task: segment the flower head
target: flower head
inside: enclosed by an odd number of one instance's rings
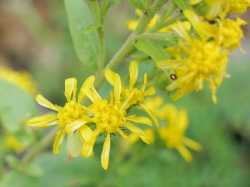
[[[187,148],[187,147],[196,151],[198,151],[201,149],[201,145],[198,143],[185,136],[185,132],[187,128],[188,124],[188,122],[187,113],[183,110],[177,110],[174,106],[170,105],[165,105],[164,108],[165,118],[167,122],[166,126],[164,127],[159,128],[159,132],[160,136],[165,143],[168,148],[176,149],[186,161],[190,161],[192,160],[192,156],[190,152]]]
[[[84,141],[82,153],[85,157],[92,156],[93,150],[97,137],[102,134],[105,134],[106,137],[103,146],[103,150],[101,156],[101,161],[103,169],[107,169],[109,164],[109,156],[111,144],[111,137],[116,134],[126,139],[128,137],[127,130],[134,134],[138,135],[142,141],[146,143],[150,143],[150,140],[145,132],[140,128],[135,125],[135,123],[147,125],[151,126],[152,124],[151,120],[144,116],[130,115],[128,114],[128,110],[131,106],[131,98],[132,100],[135,92],[131,92],[130,95],[125,98],[121,98],[122,90],[122,85],[121,80],[119,75],[108,68],[105,72],[105,76],[107,80],[113,87],[113,91],[112,91],[109,99],[105,99],[100,96],[96,90],[94,86],[95,77],[93,76],[89,77],[85,82],[83,86],[84,90],[82,93],[90,99],[92,103],[88,108],[88,113],[91,118],[91,122],[94,124],[95,128],[94,130],[87,126],[83,126],[80,130],[80,132]]]
[[[53,147],[53,151],[55,154],[59,153],[62,142],[64,138],[66,133],[71,133],[82,126],[87,122],[88,118],[86,114],[86,108],[80,104],[81,100],[80,94],[77,99],[77,80],[74,78],[70,78],[65,80],[65,92],[66,102],[64,106],[59,106],[52,103],[45,98],[41,95],[36,96],[36,101],[42,106],[53,111],[53,113],[46,114],[38,117],[35,117],[27,121],[26,123],[28,126],[44,128],[56,125],[58,126],[58,129],[55,138]]]
[[[235,20],[230,19],[226,19],[219,21],[218,22],[218,31],[217,35],[215,35],[216,40],[225,48],[228,49],[234,49],[240,47],[240,44],[241,40],[244,36],[243,32],[241,27],[247,23],[243,20],[239,18],[238,18]]]
[[[184,13],[187,18],[193,26],[199,35],[201,37],[206,40],[214,40],[219,45],[224,48],[227,49],[231,50],[240,47],[240,42],[244,35],[241,27],[245,25],[246,23],[245,21],[239,18],[235,19],[224,18],[222,19],[217,19],[211,24],[207,21],[206,21],[201,17],[197,15],[194,11],[190,10],[185,10]]]
[[[33,95],[36,94],[37,90],[36,86],[30,74],[26,72],[22,71],[16,71],[8,67],[0,67],[0,79],[3,79],[20,88],[28,93]]]
[[[223,50],[215,41],[211,41],[200,38],[195,38],[189,35],[186,28],[183,27],[182,24],[177,24],[172,28],[184,39],[177,46],[167,49],[172,55],[171,59],[158,63],[159,67],[164,70],[170,70],[174,72],[177,78],[166,88],[170,91],[174,91],[175,93],[173,97],[175,100],[193,91],[199,91],[203,89],[203,85],[205,81],[209,83],[209,85],[212,95],[213,102],[217,103],[216,91],[224,79],[226,72],[227,65],[228,59],[228,55],[227,51]]]

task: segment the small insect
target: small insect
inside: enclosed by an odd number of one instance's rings
[[[176,74],[170,74],[170,79],[172,80],[176,80],[177,78]]]
[[[215,20],[209,20],[208,22],[213,25],[217,23],[217,21]]]

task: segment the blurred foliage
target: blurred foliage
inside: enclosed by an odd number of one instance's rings
[[[232,57],[230,69],[231,78],[226,81],[219,91],[219,103],[215,105],[211,104],[210,100],[206,93],[194,94],[176,103],[181,108],[185,108],[189,111],[190,121],[190,128],[188,133],[203,145],[202,153],[195,153],[193,163],[186,163],[175,151],[167,150],[159,140],[153,145],[145,147],[138,143],[128,150],[122,143],[114,144],[111,156],[111,167],[107,172],[103,171],[99,165],[98,155],[91,159],[67,159],[66,150],[57,157],[46,152],[37,157],[26,169],[15,168],[15,159],[19,158],[21,153],[15,153],[0,149],[0,187],[42,187],[46,186],[61,187],[125,187],[129,186],[136,187],[160,187],[164,186],[181,187],[234,187],[238,186],[243,187],[250,186],[249,175],[250,162],[247,158],[250,153],[250,89],[248,81],[250,75],[249,54],[249,40],[246,54],[239,56],[239,51]],[[79,63],[73,48],[69,33],[73,34],[72,25],[77,23],[69,21],[71,29],[67,29],[66,14],[62,1],[45,1],[39,5],[33,4],[29,1],[25,2],[20,9],[16,9],[21,3],[17,1],[3,4],[9,8],[9,13],[19,17],[18,22],[28,30],[27,32],[34,40],[30,45],[36,49],[30,55],[28,50],[23,54],[27,55],[24,62],[8,62],[18,67],[22,65],[30,70],[36,80],[40,90],[54,100],[62,102],[63,81],[65,77],[76,76],[82,80],[90,73],[88,65]],[[34,137],[22,127],[23,120],[36,112],[37,108],[34,103],[33,98],[18,88],[3,80],[0,80],[0,115],[1,123],[8,132],[16,133],[21,137],[26,136],[25,142],[30,142]],[[130,16],[126,3],[122,4],[112,10],[108,24],[108,38],[112,38],[108,44],[109,54],[119,47],[126,33],[119,32],[119,27],[126,27],[126,23],[120,21],[112,22],[111,16],[115,15],[119,18]],[[85,30],[82,36],[73,36],[73,43],[79,37],[84,39]],[[1,56],[10,61],[8,54],[3,52]],[[3,144],[3,131],[1,127],[1,134],[0,143]],[[89,61],[85,55],[84,60],[80,57],[80,61]],[[15,169],[10,171],[9,165],[13,165]],[[12,46],[8,50],[15,54]],[[102,151],[100,145],[96,152]],[[167,96],[166,101],[172,102]],[[81,47],[87,47],[82,42]],[[151,49],[142,49],[151,52]],[[80,24],[79,29],[83,29]]]

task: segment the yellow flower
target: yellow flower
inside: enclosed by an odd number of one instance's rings
[[[100,96],[96,90],[94,86],[95,77],[91,76],[85,81],[84,90],[82,94],[87,96],[91,100],[92,104],[88,108],[89,115],[91,116],[92,123],[95,124],[95,128],[93,131],[90,127],[86,126],[81,127],[80,132],[84,141],[83,145],[82,154],[83,156],[88,157],[93,154],[93,150],[97,137],[101,134],[105,134],[106,137],[103,146],[103,150],[101,156],[101,162],[102,166],[105,170],[108,169],[109,161],[109,156],[111,144],[111,138],[112,134],[117,134],[126,139],[128,135],[123,130],[129,130],[133,134],[138,135],[143,142],[147,143],[151,143],[150,139],[147,135],[142,129],[137,127],[134,123],[137,123],[151,126],[152,124],[151,120],[144,116],[130,115],[128,113],[128,109],[131,107],[130,102],[133,97],[135,92],[131,92],[129,96],[122,99],[121,95],[122,91],[122,83],[119,75],[115,73],[109,69],[105,69],[105,76],[108,82],[113,86],[113,90],[111,93],[110,99],[105,99]]]
[[[221,45],[225,48],[230,49],[234,49],[240,47],[240,44],[241,40],[244,36],[241,26],[245,25],[246,23],[245,21],[239,18],[235,19],[237,20],[227,19],[226,19],[219,21],[218,22],[218,32],[215,36],[216,39],[219,43]]]
[[[7,81],[16,86],[29,93],[30,94],[35,95],[37,92],[36,86],[32,79],[31,75],[29,73],[22,71],[19,72],[12,69],[8,67],[2,67],[4,66],[0,67],[0,79],[6,80]]]
[[[139,22],[138,20],[129,20],[127,24],[129,30],[133,30],[131,31],[135,30]],[[150,21],[148,25],[148,29],[150,29],[154,27],[159,19],[159,15],[156,14]],[[139,10],[136,10],[136,14],[137,16],[141,16],[142,14],[143,13]]]
[[[234,13],[243,13],[247,11],[247,10],[250,6],[250,0],[229,0],[231,1],[230,4],[230,11]]]
[[[132,92],[135,94],[133,94],[129,104],[132,105],[140,105],[144,103],[145,98],[149,96],[153,96],[155,93],[155,89],[153,86],[149,86],[148,83],[148,77],[146,73],[144,75],[143,85],[139,88],[136,87],[136,84],[138,80],[138,74],[139,76],[138,67],[138,63],[135,61],[131,61],[129,67],[129,86],[126,86],[128,87],[122,85],[122,97],[127,98]],[[111,76],[107,77],[108,78]]]
[[[170,91],[175,91],[174,97],[172,98],[176,100],[192,91],[199,91],[203,89],[204,80],[208,82],[212,95],[213,102],[216,103],[217,102],[216,91],[224,79],[226,72],[227,65],[228,61],[228,55],[227,51],[221,49],[219,45],[213,41],[209,41],[202,39],[195,38],[191,38],[188,33],[184,28],[177,25],[174,29],[185,39],[176,46],[172,48],[167,49],[172,55],[171,59],[158,63],[159,67],[164,70],[170,70],[175,72],[177,79],[173,81],[167,88]]]
[[[129,106],[136,105],[140,107],[146,112],[148,113],[148,114],[152,119],[157,126],[158,123],[151,110],[146,107],[146,105],[144,105],[145,98],[151,96],[155,95],[155,89],[153,86],[149,86],[148,83],[148,77],[146,73],[144,75],[143,86],[142,84],[141,88],[136,87],[136,84],[138,80],[138,74],[139,76],[138,67],[138,63],[135,61],[131,61],[129,67],[129,86],[122,86],[121,99],[131,97],[128,104]],[[132,95],[130,94],[133,93]]]
[[[6,135],[4,135],[4,144],[6,148],[12,151],[14,151],[18,153],[19,153],[23,151],[25,147],[25,144],[24,144],[17,139],[14,135],[8,134]]]
[[[128,135],[128,137],[123,141],[122,142],[122,143],[125,148],[126,149],[127,149],[132,145],[139,141],[140,140],[140,136],[137,136],[139,135],[133,133],[133,134]],[[148,140],[148,143],[151,144],[154,142],[154,130],[152,129],[145,129],[144,132]]]
[[[58,127],[53,146],[53,152],[58,155],[60,148],[66,133],[70,134],[81,127],[87,122],[88,118],[86,114],[86,108],[79,103],[82,101],[82,96],[80,93],[78,98],[76,97],[77,93],[77,80],[74,78],[70,78],[65,80],[65,96],[67,101],[63,107],[54,104],[49,101],[41,95],[36,96],[36,101],[42,106],[51,110],[54,112],[30,119],[26,122],[27,126],[44,128],[52,126],[57,125]]]
[[[185,10],[184,13],[187,18],[192,24],[193,26],[201,37],[208,40],[214,39],[218,44],[227,49],[231,50],[240,47],[240,42],[244,35],[242,30],[241,27],[247,23],[242,19],[238,18],[236,20],[230,19],[218,19],[213,23],[215,24],[210,24],[201,17],[191,10]]]
[[[186,111],[182,110],[178,111],[175,107],[171,105],[168,105],[164,107],[165,116],[166,118],[167,124],[165,127],[159,128],[159,132],[160,136],[165,143],[168,148],[176,149],[186,161],[190,161],[192,160],[192,156],[190,152],[187,148],[193,149],[193,150],[197,151],[201,150],[201,145],[198,143],[185,136],[185,132],[187,128],[188,124],[188,120]]]

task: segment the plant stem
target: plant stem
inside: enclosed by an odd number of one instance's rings
[[[144,12],[140,19],[137,27],[135,31],[131,33],[123,45],[113,57],[110,61],[107,67],[112,68],[116,67],[126,56],[132,50],[134,46],[133,45],[136,38],[138,34],[140,34],[145,31],[146,27],[147,29],[148,24],[155,14],[161,7],[165,2],[164,0],[157,0],[153,6],[153,7],[151,11],[144,11]]]
[[[137,35],[142,34],[140,33],[144,32],[147,27],[149,22],[155,14],[161,7],[165,2],[166,4],[166,0],[156,0],[153,6],[151,11],[145,11],[141,17],[139,21],[138,25],[135,31],[131,33],[125,42],[117,52],[106,66],[106,67],[110,68],[114,68],[119,64],[121,63],[123,59],[127,56],[134,46],[133,45]],[[21,168],[24,167],[31,161],[51,143],[56,132],[56,129],[53,129],[39,142],[32,147],[24,156],[21,160],[20,165]],[[98,87],[100,87],[103,80],[104,80],[103,69],[103,68],[101,70],[97,71],[97,74],[99,74],[96,85]],[[104,67],[105,59],[105,50],[101,49],[101,56],[100,54],[102,60],[99,65],[101,67]],[[104,36],[103,27],[99,34],[102,41],[101,40],[101,44],[104,48]]]
[[[98,71],[102,70],[104,68],[105,64],[106,51],[105,44],[105,38],[104,27],[105,21],[104,16],[101,9],[102,9],[99,1],[97,0],[95,0],[95,4],[98,14],[97,19],[96,21],[98,26],[99,26],[97,30],[99,41],[100,46],[99,47],[99,58],[97,64],[98,62]]]
[[[20,164],[20,168],[21,168],[27,164],[35,158],[42,150],[46,149],[51,142],[54,137],[55,134],[57,129],[54,129],[52,130],[39,142],[32,147],[29,151],[30,152],[27,152],[21,160]]]

